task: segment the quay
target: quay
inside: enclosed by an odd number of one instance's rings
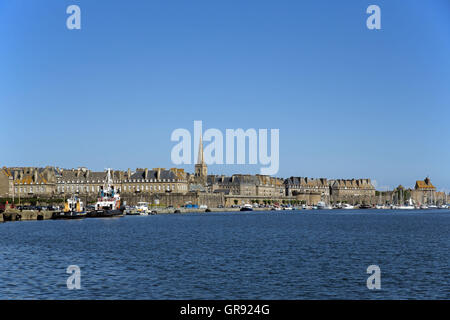
[[[52,219],[52,217],[55,211],[41,210],[43,211],[33,210],[23,210],[21,211],[17,209],[7,209],[6,211],[0,214],[0,222],[19,221],[31,221],[48,220]],[[158,214],[181,214],[194,213],[217,212],[239,212],[241,208],[211,208],[208,210],[196,208],[159,208],[154,210]],[[254,211],[268,211],[273,210],[270,208],[255,208]]]

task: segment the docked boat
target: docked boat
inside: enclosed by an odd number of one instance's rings
[[[124,212],[125,215],[140,215],[135,206],[131,206],[133,207],[126,207],[125,211]]]
[[[98,218],[119,217],[123,216],[124,211],[124,207],[121,206],[121,202],[120,197],[119,190],[115,188],[112,184],[111,174],[111,170],[108,168],[106,180],[104,186],[100,189],[98,201],[96,202],[94,210],[88,212],[87,216],[89,217]]]
[[[148,203],[146,202],[138,202],[137,207],[136,205],[136,210],[139,215],[148,215],[150,211],[148,207]]]
[[[354,209],[354,206],[346,203],[342,204],[342,209]]]
[[[411,210],[415,209],[415,207],[411,198],[407,201],[409,202],[406,204],[401,205],[397,207],[397,209],[402,210]]]
[[[253,206],[250,204],[245,204],[241,207],[240,211],[253,211]]]
[[[323,201],[319,201],[316,206],[318,210],[332,209],[332,206],[328,205],[325,205],[327,204]]]
[[[85,208],[82,201],[76,196],[75,195],[70,198],[66,200],[64,210],[60,212],[54,212],[52,216],[52,219],[79,219],[84,218],[87,216]]]

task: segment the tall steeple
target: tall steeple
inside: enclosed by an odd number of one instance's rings
[[[204,156],[203,147],[202,137],[200,135],[199,146],[197,164],[195,164],[195,174],[194,174],[196,182],[199,183],[205,184],[207,180],[207,166],[204,160]]]
[[[204,164],[204,158],[203,147],[202,138],[200,135],[199,146],[198,155],[197,164]]]

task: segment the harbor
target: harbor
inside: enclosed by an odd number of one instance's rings
[[[391,190],[377,190],[370,178],[337,179],[298,177],[283,178],[257,174],[209,175],[207,166],[204,160],[202,139],[199,143],[199,158],[192,174],[181,168],[141,168],[122,170],[106,169],[102,171],[93,171],[83,167],[68,169],[53,167],[3,167],[0,171],[0,205],[1,221],[98,218],[119,217],[126,215],[140,215],[212,212],[303,210],[360,209],[405,210],[448,209],[450,196],[444,191],[438,191],[428,176],[422,180],[416,180],[414,186],[409,188],[399,185]]]

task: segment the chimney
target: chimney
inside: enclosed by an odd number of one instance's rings
[[[160,179],[161,172],[161,168],[158,168],[157,171],[157,179]]]
[[[145,168],[144,173],[144,179],[147,180],[148,178],[148,168]]]
[[[127,179],[129,180],[131,176],[131,170],[132,169],[128,168],[127,173]]]
[[[37,183],[38,177],[38,173],[36,168],[34,171],[33,169],[33,182],[36,183]]]

